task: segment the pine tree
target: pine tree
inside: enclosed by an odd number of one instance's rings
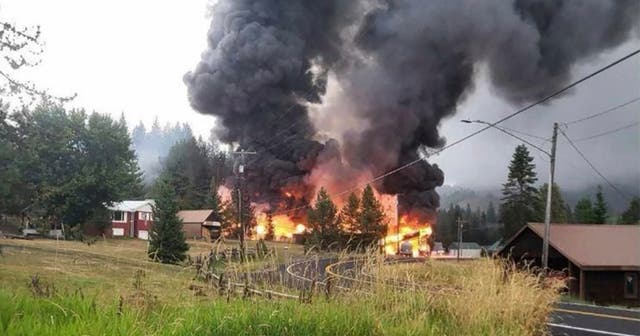
[[[561,193],[560,189],[558,185],[554,183],[552,190],[551,211],[551,223],[568,223],[568,216],[566,210],[566,206]],[[545,220],[546,205],[546,201],[548,189],[548,183],[546,183],[539,189],[539,197],[541,201],[538,204],[539,206],[536,212],[536,220],[541,222]]]
[[[183,230],[181,220],[177,217],[178,210],[178,206],[176,202],[176,196],[173,190],[166,180],[166,178],[160,178],[156,183],[157,195],[153,209],[154,223],[150,231],[150,240],[149,244],[148,255],[151,259],[159,261],[163,263],[177,263],[183,261],[186,257],[186,253],[189,249]]]
[[[267,226],[267,233],[266,231],[265,239],[269,241],[273,241],[275,238],[275,229],[273,221],[273,214],[271,210],[270,210],[266,212]]]
[[[596,194],[596,200],[593,207],[593,219],[594,223],[599,224],[605,224],[607,221],[607,205],[603,195],[601,186],[598,186],[598,190]]]
[[[345,231],[350,234],[354,234],[359,232],[360,208],[360,200],[356,194],[352,192],[349,196],[347,202],[343,207],[340,213],[340,221]]]
[[[581,198],[576,204],[573,216],[576,223],[583,224],[590,224],[595,223],[592,204],[590,199],[586,198]]]
[[[308,211],[308,222],[312,230],[311,243],[323,248],[334,242],[338,239],[339,234],[338,217],[337,208],[330,198],[325,189],[321,188],[318,192],[314,206]]]
[[[383,237],[386,233],[387,225],[387,220],[382,205],[375,197],[372,187],[369,184],[364,190],[361,199],[361,207],[359,224],[359,228],[365,239],[372,243]]]
[[[629,206],[623,213],[620,220],[622,224],[640,224],[640,197],[634,197],[630,202]]]
[[[528,222],[535,219],[535,210],[539,205],[539,199],[537,189],[533,186],[537,180],[533,159],[525,145],[520,145],[516,147],[509,169],[508,180],[503,186],[502,193],[503,195],[501,209],[501,221],[504,226],[504,237],[508,238],[512,236],[522,227]]]
[[[571,206],[567,203],[565,203],[565,212],[567,216],[567,223],[574,223],[576,222],[574,216]]]
[[[486,219],[487,223],[496,223],[498,220],[498,218],[494,205],[492,201],[490,201],[486,213]]]
[[[206,203],[209,208],[212,209],[213,217],[214,221],[218,221],[218,222],[222,223],[224,218],[224,212],[223,203],[220,195],[218,191],[218,186],[214,178],[212,177],[210,185],[209,198]]]

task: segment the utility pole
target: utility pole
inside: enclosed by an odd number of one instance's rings
[[[240,163],[237,170],[237,181],[238,203],[238,222],[240,226],[241,230],[240,239],[240,259],[244,263],[246,254],[245,241],[245,237],[246,229],[244,223],[242,219],[242,191],[244,179],[244,173],[245,161],[246,155],[256,155],[258,152],[248,152],[243,149],[236,152],[232,152],[231,155],[236,155],[240,157]]]
[[[543,272],[547,273],[548,268],[549,248],[550,231],[551,213],[552,191],[554,183],[555,162],[556,154],[557,133],[558,129],[558,122],[554,123],[552,139],[552,146],[550,156],[550,166],[549,183],[547,192],[547,196],[545,212],[544,234],[543,241],[542,262]]]
[[[396,197],[396,225],[397,241],[397,245],[396,254],[399,255],[400,253],[400,216],[399,211],[400,195],[402,194],[397,194]]]
[[[463,228],[465,222],[460,216],[457,220],[458,228],[458,246],[457,257],[457,261],[460,261],[461,255],[462,236]]]

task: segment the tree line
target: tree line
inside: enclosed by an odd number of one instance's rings
[[[124,119],[113,120],[110,116],[80,109],[67,110],[58,104],[45,102],[32,109],[25,108],[10,113],[7,105],[0,108],[0,181],[0,214],[5,218],[19,218],[21,225],[30,224],[45,227],[65,225],[71,229],[87,224],[103,228],[110,220],[106,205],[112,202],[142,196],[141,176]]]
[[[499,217],[500,221],[503,225],[503,238],[510,238],[528,222],[544,222],[548,184],[544,184],[540,188],[536,188],[537,176],[533,159],[525,145],[520,145],[516,148],[509,166],[509,171],[507,181],[502,188],[502,200]],[[607,203],[600,186],[596,192],[593,203],[590,197],[584,197],[578,201],[573,209],[563,200],[561,191],[558,185],[554,184],[551,191],[551,222],[556,223],[602,224],[612,221],[622,224],[638,224],[640,219],[639,198],[634,196],[631,200],[628,208],[619,218],[615,218],[609,213]]]

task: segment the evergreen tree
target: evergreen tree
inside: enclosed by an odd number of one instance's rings
[[[151,259],[159,261],[163,263],[177,263],[183,261],[186,257],[186,252],[190,249],[186,241],[182,226],[182,223],[177,214],[179,210],[176,200],[176,196],[171,186],[165,178],[161,178],[156,182],[157,194],[153,208],[154,223],[151,228],[149,236],[150,239],[149,244],[148,255]]]
[[[179,206],[181,210],[190,209],[200,209],[206,206],[209,195],[210,183],[213,171],[209,154],[209,150],[206,144],[193,138],[179,141],[172,146],[167,157],[164,162],[163,175],[169,178],[169,182],[174,188],[178,196]]]
[[[591,224],[595,223],[592,204],[590,199],[586,198],[581,198],[576,204],[573,216],[576,223],[583,224]]]
[[[340,213],[340,220],[341,224],[345,231],[349,234],[354,234],[359,232],[360,210],[360,200],[356,194],[352,192],[349,196],[347,202],[343,207]]]
[[[387,220],[381,203],[376,198],[373,192],[373,189],[369,184],[364,190],[361,197],[361,205],[359,225],[360,232],[368,243],[372,243],[380,239],[386,234],[387,224]]]
[[[508,180],[503,186],[502,193],[503,195],[501,209],[501,221],[504,226],[504,238],[508,238],[512,236],[529,221],[535,219],[535,210],[539,205],[539,199],[537,189],[533,186],[537,180],[533,158],[529,155],[529,151],[525,145],[520,145],[516,147],[509,169]]]
[[[566,210],[566,205],[562,197],[561,191],[557,184],[554,183],[552,190],[551,211],[551,223],[568,223],[568,216]],[[543,222],[545,218],[546,206],[546,201],[548,189],[548,183],[546,183],[539,189],[539,197],[541,201],[538,204],[539,206],[536,212],[536,221]]]
[[[574,216],[571,206],[567,203],[565,203],[565,212],[567,216],[567,223],[574,223],[576,222]]]
[[[273,214],[271,210],[270,210],[266,212],[267,225],[265,239],[269,241],[273,241],[275,237],[275,229],[273,221]]]
[[[213,210],[214,220],[221,221],[223,217],[223,206],[221,197],[218,191],[218,185],[216,184],[214,179],[212,179],[210,185],[209,198],[207,202],[207,207]]]
[[[492,201],[490,201],[486,213],[486,219],[487,223],[494,223],[498,222],[498,216],[495,209],[494,205]]]
[[[337,208],[330,198],[325,189],[321,188],[318,192],[314,206],[308,211],[308,222],[312,230],[311,239],[311,243],[323,248],[336,241],[339,235],[339,228]]]
[[[593,207],[593,219],[594,223],[599,224],[605,224],[607,221],[607,205],[603,195],[601,186],[598,186],[598,190],[596,194],[596,200]]]
[[[623,213],[620,220],[622,224],[640,224],[640,197],[635,197],[631,200],[627,209]]]

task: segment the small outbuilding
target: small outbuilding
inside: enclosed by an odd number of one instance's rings
[[[458,257],[458,253],[460,250],[460,258],[480,258],[482,253],[482,247],[478,243],[474,242],[462,242],[459,250],[458,246],[458,242],[454,242],[449,245],[449,256]]]
[[[221,224],[215,220],[213,210],[207,209],[205,210],[183,210],[178,213],[178,217],[182,220],[183,230],[187,238],[214,240],[220,237]]]
[[[640,307],[640,289],[639,285],[640,269],[640,225],[551,224],[550,231],[548,264],[550,269],[563,272],[569,277],[569,293],[582,300],[605,304],[615,304]],[[544,223],[529,223],[513,236],[497,254],[502,257],[511,259],[517,262],[526,262],[540,267],[544,230]]]

